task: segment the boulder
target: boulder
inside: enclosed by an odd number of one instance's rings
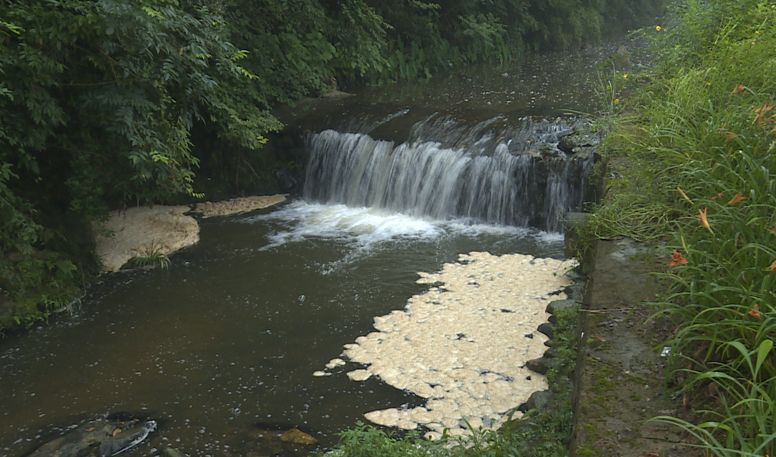
[[[550,302],[546,308],[546,312],[551,314],[555,314],[559,311],[564,310],[574,309],[578,309],[580,305],[577,301],[568,299],[564,300],[558,300]]]
[[[553,338],[554,334],[554,329],[552,325],[548,323],[542,323],[542,324],[538,326],[538,331],[543,334],[550,338]]]
[[[580,282],[578,282],[564,288],[564,291],[569,299],[579,302],[582,302],[584,298],[585,284]]]
[[[539,358],[533,359],[526,362],[526,368],[539,374],[546,374],[549,370],[551,368],[551,364],[549,360],[543,357]]]
[[[150,433],[156,429],[157,425],[154,420],[144,421],[137,420],[121,421],[110,421],[102,419],[88,422],[45,444],[33,452],[29,457],[109,457],[125,451],[135,446],[147,438]]]
[[[599,132],[584,132],[577,130],[570,134],[564,136],[559,140],[558,149],[568,154],[576,154],[585,152],[589,153],[597,148],[601,141]]]
[[[518,411],[525,413],[531,410],[541,410],[546,409],[550,402],[552,397],[551,391],[537,391],[532,394],[527,401],[518,407]]]
[[[280,436],[281,441],[288,443],[302,445],[307,445],[309,446],[317,444],[318,441],[312,436],[302,431],[297,428],[292,428]]]

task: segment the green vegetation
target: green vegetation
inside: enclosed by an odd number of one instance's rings
[[[260,150],[270,134],[283,126],[272,114],[272,106],[337,88],[423,77],[466,64],[501,62],[519,57],[524,51],[573,46],[619,31],[656,14],[663,0],[458,0],[452,1],[302,0],[278,1],[262,0],[9,0],[0,4],[0,291],[16,303],[15,323],[28,323],[67,303],[96,266],[91,253],[90,223],[112,209],[147,203],[169,203],[201,197],[198,170],[218,180],[233,193],[277,190],[276,168],[299,166]],[[617,26],[605,25],[604,16]]]
[[[587,230],[601,236],[625,235],[641,239],[672,239],[666,251],[666,271],[662,275],[672,287],[657,306],[657,316],[668,319],[676,328],[670,343],[673,349],[673,376],[683,386],[685,398],[693,408],[687,418],[656,418],[683,427],[709,455],[730,456],[776,455],[776,351],[772,348],[776,327],[776,78],[776,4],[767,0],[674,1],[666,23],[649,31],[654,36],[657,67],[639,75],[614,74],[612,98],[615,122],[608,146],[609,161],[621,177],[611,182],[608,195]]]
[[[265,133],[280,126],[256,98],[250,84],[254,76],[238,63],[246,55],[228,42],[225,21],[203,6],[178,7],[175,2],[71,1],[4,2],[0,9],[0,225],[0,288],[7,290],[24,319],[39,317],[71,299],[80,271],[88,271],[88,247],[75,238],[89,232],[88,222],[113,207],[139,202],[162,202],[180,195],[194,196],[193,180],[198,158],[192,151],[191,131],[197,123],[207,122],[221,139],[246,148],[257,149],[265,142]]]
[[[568,448],[573,432],[573,413],[572,409],[573,381],[579,342],[578,311],[573,309],[557,310],[553,342],[554,362],[547,376],[550,387],[549,401],[542,407],[528,411],[522,418],[508,422],[500,431],[474,431],[471,437],[457,439],[445,438],[439,441],[427,441],[415,434],[409,434],[402,437],[395,437],[376,427],[360,425],[341,434],[340,445],[328,455],[339,457],[393,456],[438,457],[500,457],[504,456],[537,457],[560,457],[568,455]]]
[[[127,262],[126,267],[130,269],[134,268],[149,269],[159,268],[160,269],[168,269],[171,262],[168,256],[163,252],[162,247],[154,244],[143,249]]]

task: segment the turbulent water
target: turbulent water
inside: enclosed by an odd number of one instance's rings
[[[567,155],[558,149],[558,140],[576,126],[572,120],[521,117],[527,115],[555,117],[560,109],[584,110],[591,99],[595,67],[592,57],[544,56],[531,65],[493,74],[424,83],[404,94],[396,87],[342,99],[319,99],[308,108],[306,147],[284,145],[282,150],[309,154],[304,197],[271,212],[201,222],[201,243],[174,256],[168,270],[126,272],[103,278],[68,315],[0,343],[0,456],[20,457],[92,418],[115,413],[159,420],[159,429],[127,456],[156,455],[169,445],[191,455],[230,457],[241,455],[305,456],[311,449],[297,449],[268,435],[297,426],[313,434],[324,448],[337,443],[337,433],[364,419],[365,412],[402,405],[413,406],[420,400],[373,377],[363,383],[352,383],[344,372],[334,370],[331,376],[313,377],[313,373],[353,341],[372,330],[374,318],[405,307],[407,299],[427,289],[416,283],[418,272],[434,272],[463,253],[482,250],[496,255],[515,253],[557,258],[563,257],[561,223],[564,213],[581,205],[592,158],[584,155]]]
[[[375,139],[365,133],[344,133],[333,130],[327,130],[308,136],[309,159],[304,188],[305,198],[324,203],[339,203],[354,207],[380,208],[413,216],[439,220],[467,218],[473,222],[517,226],[531,226],[550,231],[560,231],[566,211],[578,208],[582,203],[584,186],[592,164],[592,157],[568,157],[556,147],[559,136],[570,131],[571,127],[566,121],[534,121],[526,117],[517,128],[505,128],[497,117],[470,127],[463,126],[450,119],[433,116],[414,125],[406,142],[399,143]]]

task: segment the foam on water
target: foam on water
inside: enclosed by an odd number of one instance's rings
[[[571,125],[561,120],[536,122],[526,117],[517,128],[503,127],[504,119],[496,117],[471,127],[443,117],[434,116],[413,125],[408,140],[400,144],[375,138],[365,133],[344,133],[329,129],[307,137],[308,158],[303,193],[305,199],[322,203],[372,207],[416,217],[426,217],[438,220],[465,218],[487,224],[533,227],[553,231],[561,230],[565,213],[581,207],[593,160],[593,155],[576,154],[569,156],[558,148],[560,134],[570,132]]]
[[[264,221],[275,221],[281,224],[281,229],[269,235],[269,243],[264,249],[280,246],[289,243],[313,238],[336,239],[355,244],[362,247],[368,247],[377,243],[394,240],[432,240],[451,235],[476,237],[484,235],[532,237],[541,242],[554,243],[562,240],[562,235],[543,232],[522,227],[506,226],[477,223],[467,219],[437,220],[429,218],[411,216],[378,208],[352,207],[340,204],[330,204],[312,203],[302,200],[298,200],[271,213],[245,218],[245,222]]]

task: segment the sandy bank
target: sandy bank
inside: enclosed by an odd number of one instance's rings
[[[445,428],[453,436],[467,434],[467,422],[474,428],[497,429],[506,421],[506,414],[526,401],[533,392],[547,389],[546,378],[525,368],[526,361],[542,357],[547,337],[536,330],[550,316],[544,311],[550,301],[566,298],[560,290],[572,282],[564,275],[576,262],[537,258],[526,255],[494,256],[488,253],[474,253],[460,256],[458,263],[445,264],[441,272],[434,274],[421,273],[418,283],[435,285],[426,292],[409,299],[406,308],[375,319],[375,331],[345,346],[344,357],[367,367],[347,373],[352,380],[366,380],[374,375],[393,387],[409,391],[428,400],[424,406],[411,409],[392,408],[366,413],[366,419],[380,425],[414,429],[421,425],[431,429],[428,438],[438,438]],[[338,364],[327,364],[329,371]]]
[[[199,239],[199,225],[196,219],[186,213],[192,212],[204,218],[219,216],[229,216],[266,208],[279,204],[287,199],[287,195],[279,195],[245,197],[217,202],[207,202],[196,204],[193,208],[188,206],[165,206],[139,207],[111,212],[106,221],[94,224],[96,251],[105,272],[116,272],[131,259],[139,256],[169,255],[179,250],[197,243]]]
[[[122,211],[112,211],[105,222],[95,224],[96,253],[101,261],[104,271],[111,272],[117,271],[133,257],[161,254],[168,255],[199,242],[199,225],[193,217],[185,215],[191,209],[187,206],[155,206],[130,208]]]

